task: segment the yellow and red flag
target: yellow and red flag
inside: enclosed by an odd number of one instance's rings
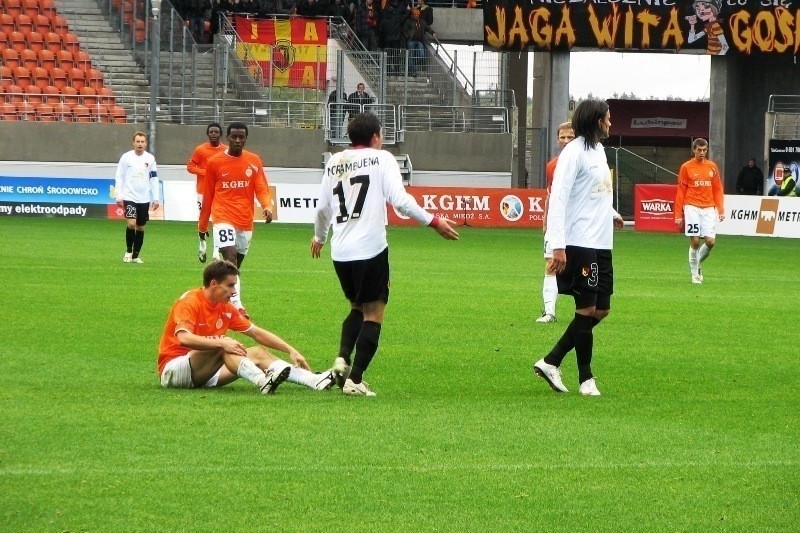
[[[326,19],[310,19],[295,17],[288,19],[254,19],[242,17],[235,17],[235,26],[239,41],[236,53],[245,61],[255,61],[262,71],[265,85],[305,88],[325,88],[327,65],[327,32]]]

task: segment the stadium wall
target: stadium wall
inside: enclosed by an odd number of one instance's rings
[[[0,130],[0,163],[7,161],[31,161],[105,163],[116,163],[123,152],[131,149],[132,134],[138,130],[147,131],[147,124],[99,124],[4,122]],[[406,132],[406,142],[396,147],[386,147],[390,152],[409,155],[415,171],[432,171],[494,173],[502,175],[511,171],[512,151],[511,134],[476,134],[429,132]],[[322,152],[339,150],[324,143],[321,130],[252,127],[247,147],[261,155],[266,166],[293,168],[322,168]],[[160,165],[185,165],[195,147],[206,139],[204,126],[191,126],[168,124],[158,124],[156,132],[156,159]],[[468,183],[472,186],[510,187],[510,180],[500,183]]]

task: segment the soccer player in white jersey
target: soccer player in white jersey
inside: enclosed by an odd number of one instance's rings
[[[147,138],[143,132],[137,131],[133,138],[133,149],[123,154],[118,163],[115,178],[116,204],[123,209],[127,223],[126,232],[126,252],[123,257],[123,262],[130,263],[144,263],[139,256],[143,243],[145,226],[149,219],[149,210],[152,201],[153,210],[159,208],[159,188],[156,162],[153,155],[145,151],[147,147]]]
[[[546,186],[547,196],[545,203],[543,228],[544,240],[545,275],[543,280],[542,293],[544,310],[542,314],[535,322],[539,323],[556,323],[556,303],[558,295],[558,289],[555,272],[551,267],[553,251],[547,236],[547,218],[549,198],[558,159],[558,155],[546,164]],[[560,150],[562,149],[575,138],[571,122],[565,122],[559,125],[557,132],[557,142]]]
[[[591,367],[593,340],[593,327],[609,314],[613,283],[612,251],[614,227],[622,228],[623,220],[613,208],[612,181],[601,139],[608,137],[611,124],[609,108],[605,101],[591,99],[580,102],[573,115],[572,124],[576,137],[563,150],[559,157],[550,196],[547,223],[548,237],[553,249],[552,268],[556,272],[559,293],[573,295],[577,312],[563,335],[547,356],[533,364],[535,373],[543,378],[556,392],[568,392],[562,381],[559,367],[567,353],[574,348],[576,353],[580,394],[591,396],[600,396]]]
[[[350,310],[342,325],[340,352],[334,363],[333,370],[344,394],[358,396],[376,396],[362,378],[377,350],[385,308],[389,295],[389,266],[386,230],[386,203],[391,204],[398,212],[432,228],[445,239],[456,240],[459,236],[448,219],[435,216],[420,207],[412,196],[405,191],[399,167],[393,155],[382,149],[383,138],[380,120],[370,112],[354,115],[346,129],[353,148],[334,154],[325,166],[315,217],[315,234],[311,241],[311,256],[318,259],[332,225],[331,255],[343,292],[350,304]],[[355,347],[355,356],[351,363],[351,354]]]

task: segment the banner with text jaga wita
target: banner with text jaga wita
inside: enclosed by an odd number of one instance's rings
[[[455,188],[410,186],[405,188],[424,209],[436,215],[447,218],[460,225],[484,227],[542,227],[546,189],[482,188]],[[418,225],[416,221],[403,216],[389,205],[388,212],[389,225]]]
[[[484,46],[489,49],[508,50],[597,50],[675,52],[716,55],[744,54],[797,55],[800,50],[800,8],[796,0],[708,0],[704,2],[683,0],[626,1],[538,0],[485,0],[483,5],[484,31]]]
[[[263,73],[264,86],[276,86],[324,89],[326,85],[327,57],[327,32],[326,19],[309,19],[298,17],[287,19],[272,18],[268,19],[260,19],[237,16],[235,20],[235,27],[238,38],[237,53],[246,65],[254,62]]]

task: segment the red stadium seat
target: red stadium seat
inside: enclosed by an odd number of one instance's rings
[[[59,91],[63,91],[63,89],[69,85],[69,82],[67,74],[65,70],[59,67],[57,67],[50,70],[51,85],[56,87]]]
[[[27,48],[36,52],[38,52],[44,48],[44,39],[41,33],[34,31],[29,33],[26,37]]]
[[[17,51],[19,53],[23,50],[27,48],[27,43],[25,37],[25,35],[18,31],[14,31],[9,35],[9,39],[10,47]]]
[[[21,0],[5,0],[3,1],[5,12],[13,17],[15,17],[22,12],[21,4]]]
[[[33,21],[31,17],[25,14],[17,15],[15,21],[17,30],[25,35],[26,35],[34,30],[34,25]]]
[[[91,115],[90,111],[88,107],[84,105],[80,104],[73,106],[72,110],[73,118],[74,122],[91,122]]]
[[[49,17],[43,14],[40,14],[33,18],[35,31],[45,35],[50,32],[52,27],[51,22]]]
[[[12,69],[20,66],[19,52],[18,52],[12,48],[8,48],[0,52],[0,56],[2,57],[2,61],[3,65]]]
[[[19,86],[24,90],[30,85],[32,84],[31,71],[25,67],[21,66],[11,70],[14,81],[14,84]]]
[[[79,94],[81,98],[81,102],[88,107],[99,104],[99,102],[96,90],[92,88],[87,86],[79,89]]]
[[[0,32],[0,51],[1,51],[10,47],[10,44],[7,35],[1,31]]]
[[[103,87],[98,90],[99,101],[103,104],[112,107],[115,105],[114,93],[112,89],[108,87]]]
[[[39,51],[37,55],[39,60],[39,65],[49,71],[56,67],[56,63],[55,54],[48,49],[44,49]]]
[[[54,15],[56,16],[51,17],[51,25],[53,28],[53,32],[57,33],[63,37],[69,33],[69,29],[68,24],[65,18],[58,15]]]
[[[0,120],[7,121],[14,121],[18,120],[17,113],[17,108],[14,104],[6,102],[2,102],[0,105]]]
[[[67,71],[69,81],[71,86],[79,90],[87,86],[85,72],[78,68],[72,68]]]
[[[31,70],[39,65],[37,52],[26,48],[20,52],[20,59],[21,65]]]
[[[55,110],[53,105],[47,104],[41,104],[35,108],[36,114],[36,120],[42,122],[54,122],[58,120],[55,114]]]
[[[134,34],[136,43],[141,43],[145,41],[146,38],[145,23],[143,20],[136,19],[134,23]]]
[[[44,103],[55,104],[60,103],[61,101],[60,91],[56,86],[49,85],[42,88],[43,98]]]
[[[31,121],[36,121],[35,104],[31,104],[25,101],[18,106],[18,113],[20,120]]]
[[[110,108],[109,112],[112,123],[127,123],[127,116],[126,112],[124,108],[120,106],[114,106]]]
[[[72,53],[66,50],[61,50],[56,53],[56,59],[59,67],[67,70],[75,67],[74,59]]]
[[[17,85],[13,84],[5,88],[6,102],[20,104],[24,101],[24,90]]]
[[[56,8],[53,0],[39,0],[39,12],[44,15],[52,19],[56,14]]]
[[[62,101],[63,102],[71,106],[79,104],[78,90],[71,86],[67,86],[61,89]]]
[[[103,75],[101,71],[97,69],[91,68],[87,73],[87,84],[99,92],[103,88],[104,84],[103,79]]]
[[[71,52],[75,55],[80,51],[80,45],[79,40],[77,36],[71,33],[67,33],[64,35],[62,35],[62,42],[63,48]]]
[[[31,83],[25,90],[26,97],[26,101],[30,104],[39,104],[43,103],[43,97],[41,88]]]
[[[95,122],[107,123],[110,122],[110,117],[109,110],[108,106],[98,103],[90,106],[91,119]]]
[[[74,60],[75,58],[76,68],[83,70],[88,74],[88,71],[92,68],[91,61],[91,57],[89,53],[81,50],[77,52],[73,52]]]
[[[13,84],[13,77],[11,68],[3,65],[0,69],[0,86],[4,88],[4,89]]]
[[[22,8],[25,13],[32,18],[36,17],[39,13],[38,0],[22,0]]]
[[[0,30],[8,36],[14,31],[16,31],[15,21],[13,16],[6,13],[3,13],[0,17]]]
[[[42,89],[50,85],[50,74],[48,70],[44,68],[40,67],[36,67],[31,70],[32,74],[33,84]]]
[[[58,121],[63,122],[72,122],[72,112],[70,104],[61,103],[53,104],[54,113]]]
[[[51,32],[44,35],[46,46],[53,54],[57,54],[62,49],[61,44],[61,36],[55,32]]]

